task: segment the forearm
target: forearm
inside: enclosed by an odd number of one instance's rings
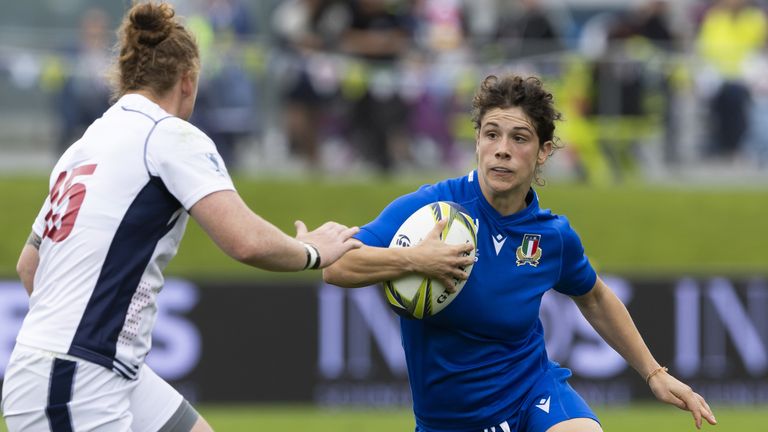
[[[235,259],[245,264],[269,271],[296,271],[304,269],[307,261],[306,249],[301,242],[289,236],[267,221],[252,212],[246,219],[251,219],[246,226],[258,228],[250,230],[245,229],[239,233],[235,233],[231,239],[223,239],[222,242],[231,245],[224,249]]]
[[[323,270],[323,277],[326,282],[339,286],[349,288],[362,287],[397,278],[414,272],[412,261],[408,258],[409,248],[383,248],[364,246],[359,249],[349,252],[331,266]]]
[[[235,192],[223,191],[206,196],[191,208],[190,213],[213,240],[227,255],[245,264],[271,271],[295,271],[303,269],[306,264],[306,250],[302,243],[284,233],[272,224],[251,211]]]
[[[589,299],[577,300],[577,304],[587,320],[603,339],[617,352],[644,378],[652,371],[658,368],[659,364],[654,358],[635,325],[627,309],[614,293],[598,278],[595,288],[597,291]]]

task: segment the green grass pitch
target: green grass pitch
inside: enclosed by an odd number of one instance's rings
[[[313,431],[318,432],[412,432],[414,428],[413,418],[409,410],[347,410],[294,406],[203,405],[197,408],[216,431],[233,432]],[[658,403],[616,408],[596,408],[605,432],[674,432],[697,431],[690,415],[675,408]],[[768,422],[768,406],[758,406],[747,408],[719,407],[714,408],[719,424],[713,427],[705,424],[701,430],[716,432],[757,432],[764,431]],[[0,424],[0,432],[6,432],[5,426]]]
[[[310,430],[318,432],[381,432],[414,431],[414,423],[411,412],[407,410],[392,411],[388,410],[346,410],[298,407],[240,406],[204,406],[199,409],[216,430],[237,432],[295,430]],[[596,408],[605,431],[626,432],[679,432],[696,430],[690,414],[660,403],[616,408]],[[701,429],[716,432],[756,432],[765,430],[768,419],[768,407],[737,408],[713,407],[719,423],[715,428],[707,425]]]

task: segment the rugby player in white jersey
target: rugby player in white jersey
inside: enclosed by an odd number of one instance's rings
[[[296,271],[327,266],[361,243],[351,237],[359,231],[330,221],[310,233],[302,222],[296,221],[297,236],[293,239],[251,211],[238,195],[213,142],[205,134],[187,122],[195,104],[199,67],[198,46],[189,32],[176,18],[169,4],[143,3],[134,4],[123,19],[114,76],[116,103],[88,128],[84,135],[65,152],[52,171],[48,194],[16,267],[30,298],[30,306],[5,375],[1,408],[9,431],[211,431],[209,424],[177,392],[143,363],[151,344],[151,333],[156,317],[156,297],[163,285],[162,270],[176,253],[190,214],[223,251],[243,263],[272,271]]]

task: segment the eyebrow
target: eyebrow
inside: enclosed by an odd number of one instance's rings
[[[501,128],[498,123],[492,121],[488,121],[490,122],[485,123],[482,129],[486,129],[484,128],[489,127]],[[516,126],[511,129],[513,130],[523,130],[533,134],[533,130],[525,126]]]

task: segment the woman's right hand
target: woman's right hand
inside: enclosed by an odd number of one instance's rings
[[[427,276],[442,283],[448,292],[455,292],[458,281],[466,280],[468,275],[465,269],[474,262],[474,258],[470,255],[475,246],[469,243],[460,245],[453,245],[447,244],[442,240],[441,235],[447,223],[447,218],[437,222],[433,228],[423,240],[415,246],[408,249],[407,258],[411,266],[410,270]]]

